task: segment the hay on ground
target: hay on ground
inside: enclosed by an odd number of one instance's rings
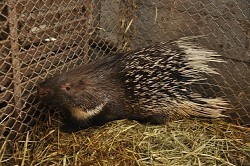
[[[210,123],[203,120],[187,120],[189,119],[169,123],[166,125],[156,126],[140,124],[134,121],[122,120],[109,123],[101,127],[97,127],[84,130],[71,134],[61,132],[58,128],[59,122],[53,122],[53,124],[40,125],[35,128],[34,132],[27,134],[26,140],[22,142],[22,146],[19,145],[14,147],[15,151],[14,155],[9,155],[7,150],[2,150],[0,160],[2,165],[57,165],[150,165],[184,165],[223,165],[227,166],[240,165],[248,165],[250,162],[250,132],[249,128],[239,127],[229,124],[225,122],[217,121]],[[41,126],[50,126],[48,128]]]

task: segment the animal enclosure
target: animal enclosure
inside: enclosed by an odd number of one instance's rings
[[[111,56],[116,52],[125,52],[140,47],[149,45],[157,42],[175,39],[186,36],[205,35],[198,43],[208,48],[217,51],[227,63],[216,67],[223,77],[214,78],[205,88],[196,89],[203,93],[215,96],[226,98],[232,106],[229,113],[234,124],[246,126],[250,124],[250,4],[248,0],[209,0],[205,1],[197,0],[119,0],[115,1],[89,0],[5,0],[0,2],[0,97],[0,133],[1,141],[12,140],[18,138],[34,127],[37,121],[44,118],[46,113],[45,108],[39,105],[36,96],[36,85],[46,78],[57,73],[61,73],[80,65],[104,56]],[[215,90],[211,85],[216,85]]]

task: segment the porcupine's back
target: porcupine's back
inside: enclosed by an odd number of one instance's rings
[[[207,78],[220,74],[208,63],[225,63],[216,52],[203,48],[196,43],[192,42],[192,38],[187,37],[176,41],[158,43],[158,44],[144,48],[138,50],[128,54],[124,60],[124,71],[126,76],[124,80],[126,89],[128,90],[129,98],[131,98],[131,103],[135,104],[134,108],[139,107],[138,115],[143,116],[152,114],[162,118],[164,115],[164,119],[168,121],[190,116],[210,117],[214,118],[223,117],[222,112],[227,110],[228,103],[224,99],[206,95],[198,92],[194,92],[193,87],[202,86],[203,84],[207,84]]]
[[[129,53],[111,56],[86,65],[84,65],[70,71],[46,80],[38,87],[38,92],[43,101],[59,106],[69,114],[66,118],[65,124],[68,125],[67,130],[76,130],[88,127],[94,125],[101,125],[109,121],[125,118],[137,120],[141,122],[148,122],[156,124],[161,124],[167,121],[178,119],[189,116],[216,117],[223,117],[221,112],[226,109],[226,102],[220,98],[210,98],[199,93],[195,93],[191,90],[193,86],[198,86],[205,82],[208,76],[218,75],[215,69],[209,65],[210,62],[223,63],[219,55],[215,52],[202,48],[194,43],[189,42],[190,38],[182,38],[180,40],[156,44],[148,47],[138,49]]]

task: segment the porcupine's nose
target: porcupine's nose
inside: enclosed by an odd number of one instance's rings
[[[43,98],[45,96],[49,93],[49,89],[38,86],[37,89],[37,93],[39,97],[39,98]]]

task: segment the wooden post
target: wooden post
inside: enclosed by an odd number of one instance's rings
[[[94,36],[99,36],[100,27],[101,15],[101,11],[102,1],[100,0],[94,0],[95,7],[95,11],[93,11],[97,14],[95,16],[93,25],[94,29]]]
[[[84,7],[86,10],[84,14],[86,19],[85,28],[86,32],[83,37],[84,42],[85,44],[83,49],[84,55],[84,63],[88,63],[89,59],[88,53],[89,51],[89,46],[88,42],[90,37],[91,24],[92,26],[93,22],[92,24],[93,20],[92,16],[93,18],[92,12],[93,14],[93,7],[92,0],[86,0],[86,3]]]
[[[20,61],[17,56],[18,51],[19,53],[18,34],[18,18],[16,12],[15,0],[8,0],[8,20],[10,32],[9,33],[9,38],[11,46],[10,49],[11,52],[12,66],[11,65],[13,72],[13,94],[14,98],[13,99],[15,110],[14,115],[16,118],[18,115],[22,115],[20,113],[22,106],[23,108],[23,104],[21,101],[21,97],[22,93],[21,84]]]

